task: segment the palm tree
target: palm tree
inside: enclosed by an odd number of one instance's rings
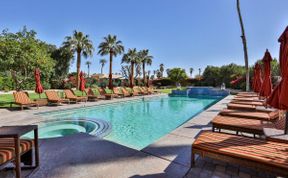
[[[131,67],[130,80],[130,87],[132,88],[134,85],[134,70],[135,64],[139,63],[139,56],[137,52],[136,48],[132,48],[134,49],[129,49],[127,53],[125,54],[124,55],[122,59],[122,63],[130,63]]]
[[[101,74],[103,74],[103,69],[105,65],[107,62],[107,60],[105,59],[100,59],[101,69]]]
[[[240,0],[237,0],[237,10],[239,18],[240,26],[241,26],[241,30],[242,34],[241,37],[243,45],[244,57],[246,73],[246,91],[249,91],[250,90],[249,73],[249,66],[248,57],[247,42],[245,34],[244,24],[242,18],[240,7]]]
[[[113,35],[113,36],[109,34],[107,37],[104,37],[104,41],[100,43],[98,47],[99,49],[98,54],[102,55],[100,56],[108,55],[109,53],[110,57],[109,74],[109,88],[112,89],[113,89],[112,76],[112,67],[113,57],[115,57],[118,55],[122,54],[124,51],[124,46],[123,46],[121,41],[117,39],[116,35]]]
[[[76,83],[78,89],[79,87],[79,76],[81,64],[81,56],[83,55],[84,58],[86,58],[90,56],[92,56],[94,49],[92,41],[89,38],[89,36],[75,30],[72,36],[67,36],[65,37],[65,41],[63,42],[63,46],[68,48],[69,49],[74,53],[76,52],[77,54],[77,72]]]
[[[201,68],[197,69],[199,70],[199,76],[201,76]]]
[[[145,67],[146,65],[150,65],[151,67],[152,63],[153,56],[149,55],[149,51],[148,49],[144,49],[144,50],[139,51],[139,57],[142,64],[143,76],[144,86],[146,83],[146,78],[145,74],[146,76]]]
[[[90,65],[92,64],[91,61],[86,61],[86,63],[88,70],[88,79],[90,75]]]
[[[159,69],[161,73],[161,77],[163,77],[164,68],[164,64],[162,64],[164,63],[160,64],[160,69]]]
[[[192,77],[192,74],[194,70],[193,68],[188,69],[190,70],[190,77]]]

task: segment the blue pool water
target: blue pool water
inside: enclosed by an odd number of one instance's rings
[[[147,146],[184,123],[203,110],[220,99],[216,97],[211,98],[209,97],[202,98],[178,97],[172,97],[164,96],[162,97],[155,97],[148,99],[142,99],[125,102],[119,102],[112,104],[101,105],[97,106],[80,108],[40,114],[43,117],[49,119],[62,119],[71,118],[76,120],[79,118],[96,118],[108,121],[112,126],[112,131],[105,139],[139,150]]]

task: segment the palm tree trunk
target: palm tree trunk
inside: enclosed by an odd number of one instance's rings
[[[90,75],[90,66],[88,64],[88,79]]]
[[[131,70],[130,83],[130,87],[133,88],[134,84],[134,64],[135,63],[131,62]]]
[[[246,74],[246,91],[249,91],[250,90],[249,73],[249,68],[248,57],[247,42],[245,34],[244,26],[241,14],[240,5],[240,0],[237,0],[237,10],[239,18],[239,20],[241,28],[242,34],[241,36],[243,45],[244,55],[245,64]]]
[[[76,82],[76,86],[78,90],[79,88],[79,82],[80,82],[79,78],[81,63],[81,51],[77,51],[77,71]]]
[[[112,67],[113,55],[113,51],[110,51],[110,62],[109,66],[110,64],[109,69],[109,89],[113,89],[112,76]]]
[[[103,74],[103,69],[104,65],[102,63],[101,70],[101,74]]]
[[[142,66],[143,73],[143,77],[144,87],[146,83],[146,79],[145,68],[145,63],[143,61]]]

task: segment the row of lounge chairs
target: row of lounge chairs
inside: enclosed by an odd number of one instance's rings
[[[158,92],[156,90],[155,92],[152,88],[144,87],[136,87],[130,88],[118,87],[114,87],[113,90],[108,90],[101,88],[96,88],[90,89],[92,88],[85,89],[84,94],[85,92],[85,96],[76,96],[76,95],[73,90],[64,90],[64,92],[65,98],[60,97],[57,91],[51,91],[53,90],[45,91],[48,103],[52,104],[56,104],[58,105],[62,103],[67,103],[69,104],[73,102],[75,103],[79,102],[96,101],[100,99],[109,99],[136,96],[154,94]],[[15,101],[14,104],[21,106],[21,111],[25,107],[35,106],[39,107],[39,103],[30,99],[28,93],[26,92],[13,92],[14,98]]]
[[[195,153],[203,157],[208,157],[231,163],[267,171],[275,174],[278,176],[288,176],[288,140],[271,137],[265,132],[265,128],[279,131],[284,134],[285,119],[281,115],[279,110],[271,109],[265,109],[263,106],[265,105],[264,101],[258,99],[256,93],[240,93],[228,104],[228,108],[221,111],[212,121],[212,131],[202,131],[192,145],[192,155],[191,166],[195,165]],[[255,101],[258,105],[253,105]],[[259,107],[260,103],[262,103],[262,107]]]

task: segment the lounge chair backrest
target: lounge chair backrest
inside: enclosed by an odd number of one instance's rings
[[[114,93],[116,94],[120,94],[119,91],[118,87],[114,87],[113,90]]]
[[[123,87],[121,87],[122,93],[126,95],[131,94]]]
[[[101,95],[105,95],[105,93],[104,89],[100,88],[98,88],[98,90],[100,94]]]
[[[46,91],[45,93],[49,101],[50,100],[61,100],[61,99],[57,93],[56,91]]]
[[[140,92],[141,92],[140,88],[135,86],[133,87],[133,91]]]
[[[72,98],[77,98],[73,93],[71,90],[64,90],[64,91],[66,98],[69,98],[67,99]]]
[[[13,95],[14,95],[15,103],[27,104],[32,102],[28,96],[26,92],[14,92]]]

